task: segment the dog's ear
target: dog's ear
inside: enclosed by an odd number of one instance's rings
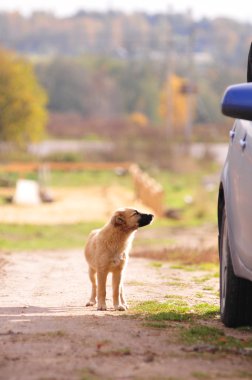
[[[120,226],[124,224],[125,224],[125,222],[124,218],[121,214],[117,214],[113,216],[111,221],[114,226]]]

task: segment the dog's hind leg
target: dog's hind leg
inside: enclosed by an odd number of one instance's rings
[[[112,277],[113,295],[113,303],[115,310],[124,311],[126,310],[126,307],[121,303],[119,303],[119,294],[120,296],[120,300],[122,300],[121,294],[121,283],[122,275],[121,271],[114,271]]]
[[[86,306],[92,306],[96,304],[96,291],[97,287],[96,282],[96,271],[94,269],[90,268],[89,269],[89,275],[92,286],[91,296],[89,302],[87,302]]]
[[[108,272],[104,271],[99,271],[97,272],[98,288],[98,303],[97,310],[105,310],[107,309],[106,304],[106,283]]]

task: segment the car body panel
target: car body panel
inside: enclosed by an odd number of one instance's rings
[[[232,262],[236,276],[252,280],[252,209],[251,205],[252,199],[252,122],[239,119],[235,121],[234,126],[230,134],[230,142],[227,157],[222,171],[221,180],[225,200],[228,228],[228,232]],[[232,102],[236,104],[240,103],[232,98]],[[252,100],[251,102],[251,110],[252,108]]]

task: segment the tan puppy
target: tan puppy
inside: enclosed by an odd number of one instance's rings
[[[134,209],[128,208],[124,208],[116,211],[109,222],[102,228],[91,232],[89,236],[85,249],[85,256],[89,266],[89,275],[92,285],[92,291],[90,299],[86,306],[92,306],[96,304],[96,293],[98,293],[98,310],[106,310],[106,281],[108,273],[112,271],[113,302],[114,308],[122,311],[126,310],[127,306],[124,296],[122,276],[128,260],[128,256],[136,230],[140,227],[150,224],[153,218],[152,214],[143,214]],[[98,290],[96,283],[96,276],[97,274]]]

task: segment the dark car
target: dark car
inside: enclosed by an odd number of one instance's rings
[[[248,82],[228,87],[223,97],[222,104],[222,112],[226,115],[236,119],[230,133],[230,139],[227,157],[222,171],[220,183],[218,205],[219,248],[220,266],[220,305],[221,319],[226,326],[233,327],[252,324],[252,82],[252,48],[251,44],[248,61],[248,67],[247,76]]]

